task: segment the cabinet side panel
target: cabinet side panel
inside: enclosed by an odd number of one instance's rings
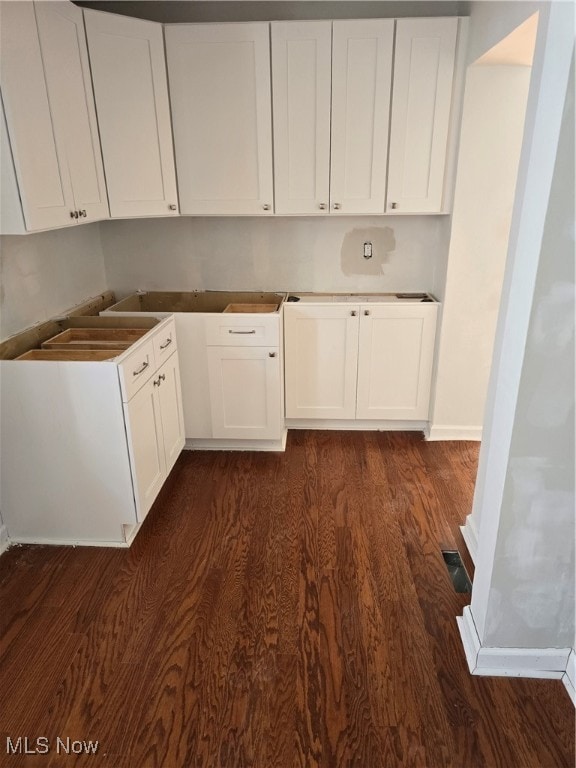
[[[136,523],[132,485],[117,370],[114,363],[70,363],[22,361],[3,361],[0,365],[2,384],[0,410],[2,441],[0,458],[2,514],[12,540],[57,539],[65,541],[123,541],[122,525]]]

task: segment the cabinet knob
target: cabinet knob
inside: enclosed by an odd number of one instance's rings
[[[370,311],[368,310],[364,310],[364,314],[365,316],[369,316],[370,315]]]
[[[350,314],[351,314],[352,317],[355,317],[357,314],[358,313],[354,310],[352,310]]]
[[[397,209],[397,204],[396,202],[392,202],[390,205],[391,209]]]
[[[341,204],[339,203],[335,203],[334,202],[333,207],[336,210],[340,210],[341,208]]]
[[[270,204],[263,204],[262,208],[266,211],[270,210]]]
[[[177,208],[176,204],[169,204],[168,208],[172,211],[176,211],[177,209]]]
[[[269,352],[268,354],[270,358],[274,358],[276,357],[276,353],[274,352]]]
[[[78,219],[79,218],[79,214],[78,211],[70,211],[70,217],[74,219]]]
[[[327,206],[326,207],[326,203],[320,203],[318,207],[319,207],[320,210],[325,210]]]
[[[87,217],[87,213],[86,209],[83,209],[79,211],[79,215],[82,217]]]

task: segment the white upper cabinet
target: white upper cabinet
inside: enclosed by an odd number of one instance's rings
[[[171,25],[166,27],[166,44],[181,214],[231,214],[242,215],[273,214],[273,203],[269,28],[267,23],[240,23],[236,24],[211,24]]]
[[[272,60],[276,212],[290,214],[363,214],[384,213],[394,30],[394,20],[354,20],[350,21],[286,22],[272,23]]]
[[[331,174],[330,189],[331,211],[336,213],[377,214],[384,212],[391,89],[394,20],[371,20],[333,21],[331,153]]]
[[[409,213],[441,212],[443,208],[443,192],[452,95],[453,76],[458,28],[458,18],[428,18],[424,19],[401,19],[397,21],[387,198],[387,212]]]
[[[1,84],[12,155],[25,222],[26,230],[32,231],[68,225],[72,222],[108,218],[108,209],[81,10],[69,2],[32,3],[14,2],[1,5]],[[5,232],[12,231],[10,223],[3,222]],[[2,163],[10,163],[10,158],[4,157]]]
[[[311,22],[280,22],[271,24],[274,134],[274,166],[276,214],[319,214],[328,212],[329,206],[331,75],[331,21]]]
[[[176,183],[162,26],[157,23],[90,10],[84,12],[95,97],[111,214],[113,218],[148,216],[173,215],[178,213]]]

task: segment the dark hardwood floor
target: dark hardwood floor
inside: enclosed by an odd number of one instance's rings
[[[375,768],[504,766],[514,768],[574,766],[574,710],[561,681],[471,677],[468,671],[455,621],[468,599],[454,592],[440,550],[458,545],[458,527],[470,511],[477,460],[477,443],[427,443],[416,433],[290,432],[286,454],[184,452],[130,550],[17,546],[0,558],[0,601],[2,628],[0,705],[0,766],[112,766],[116,768],[293,768],[300,766]],[[6,739],[49,737],[52,751],[45,755],[6,755]],[[57,754],[57,738],[100,742],[96,755]]]

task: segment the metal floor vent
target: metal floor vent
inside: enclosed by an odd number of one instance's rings
[[[442,555],[447,567],[449,575],[456,592],[461,593],[471,593],[472,589],[471,583],[458,551],[456,550],[442,550]]]

